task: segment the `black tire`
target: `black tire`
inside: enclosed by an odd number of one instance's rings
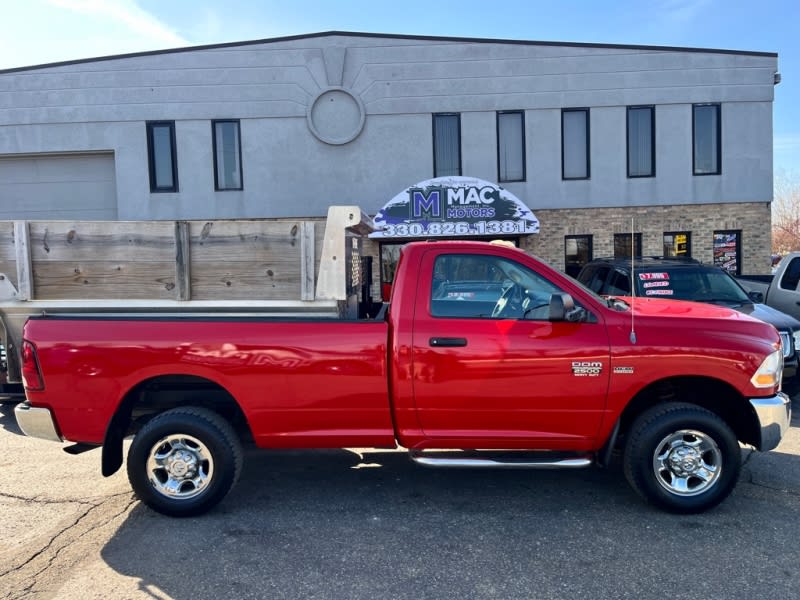
[[[229,423],[215,412],[200,407],[179,407],[157,415],[142,427],[133,440],[127,457],[127,470],[130,483],[138,498],[153,510],[169,516],[184,517],[202,514],[220,502],[227,494],[239,478],[243,460],[240,440]]]
[[[630,428],[623,458],[625,475],[634,490],[651,504],[668,511],[678,513],[698,513],[712,508],[727,498],[737,483],[741,468],[741,452],[736,436],[727,424],[716,414],[695,405],[682,403],[669,403],[653,407],[639,416]]]

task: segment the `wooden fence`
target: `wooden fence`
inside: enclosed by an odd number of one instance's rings
[[[0,300],[83,300],[88,299],[153,300],[314,300],[325,226],[324,221],[275,219],[266,220],[162,221],[81,221],[0,221],[0,272],[6,281],[0,280]]]

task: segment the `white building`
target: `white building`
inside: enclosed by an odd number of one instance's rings
[[[541,223],[540,233],[518,236],[517,241],[557,266],[572,269],[592,256],[629,252],[633,225],[639,254],[685,253],[751,274],[769,269],[772,182],[772,106],[778,56],[773,53],[701,49],[449,38],[330,32],[317,34],[89,59],[0,71],[0,219],[137,220],[290,217],[324,217],[330,204],[357,204],[373,215],[401,191],[432,177],[462,175],[497,183],[533,210]]]

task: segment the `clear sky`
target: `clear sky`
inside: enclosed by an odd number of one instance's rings
[[[774,118],[774,163],[776,175],[800,176],[800,0],[407,0],[0,0],[0,69],[122,53],[293,35],[331,30],[487,38],[680,46],[777,52],[782,82],[775,87]]]

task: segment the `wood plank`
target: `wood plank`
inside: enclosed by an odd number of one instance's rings
[[[211,221],[201,222],[190,222],[192,263],[234,261],[270,260],[276,256],[293,256],[298,264],[297,272],[299,276],[300,246],[300,221]]]
[[[16,253],[14,239],[14,225],[12,221],[0,221],[0,274],[4,275],[16,288],[17,280]]]
[[[34,266],[33,277],[37,300],[74,299],[78,300],[93,299],[175,299],[175,265],[174,260],[159,262],[88,261],[76,263],[42,261]]]
[[[313,222],[305,221],[301,223],[301,300],[314,300],[315,294],[315,227]]]
[[[240,300],[300,300],[300,283],[296,261],[279,260],[267,262],[255,262],[233,261],[235,262],[193,264],[192,279],[192,300],[219,300],[223,299]]]
[[[30,223],[31,253],[34,265],[41,261],[91,261],[101,257],[105,260],[117,261],[162,262],[167,257],[175,257],[174,221],[87,221],[79,222],[57,221],[36,221]]]
[[[318,280],[320,263],[323,249],[325,232],[325,219],[320,219],[315,222],[315,282]],[[315,290],[315,298],[316,296],[316,288]]]
[[[184,221],[177,221],[175,225],[176,265],[177,300],[187,301],[191,299],[191,252],[189,223]]]
[[[220,299],[254,300],[258,299],[275,300],[300,300],[301,224],[297,221],[238,221],[211,221],[190,223],[192,283],[192,298],[205,300]]]
[[[14,221],[0,221],[0,262],[16,260],[16,254],[14,240]]]
[[[16,260],[18,300],[29,300],[33,298],[34,288],[32,273],[29,230],[28,222],[24,221],[14,221],[14,232]]]

